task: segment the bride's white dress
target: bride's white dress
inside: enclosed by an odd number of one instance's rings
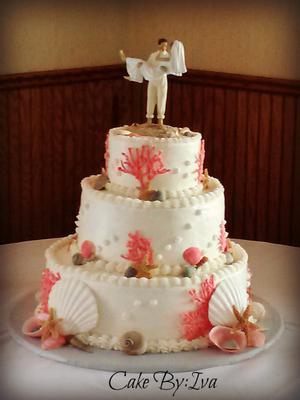
[[[148,81],[153,81],[165,75],[171,74],[173,75],[180,76],[187,71],[185,63],[185,58],[184,47],[181,41],[175,40],[171,48],[170,55],[170,60],[161,62],[159,65],[155,66],[152,65],[147,61],[140,59],[128,57],[126,59],[126,65],[127,71],[131,81],[142,83],[144,79]],[[164,70],[160,67],[163,66],[167,68],[167,70]]]

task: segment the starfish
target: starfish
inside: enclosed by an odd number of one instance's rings
[[[241,329],[245,333],[247,341],[247,346],[249,343],[249,331],[258,329],[258,326],[253,323],[249,321],[250,311],[250,303],[242,314],[237,309],[235,305],[232,306],[233,311],[236,318],[238,322],[238,325],[234,328],[237,329]]]
[[[209,169],[205,168],[204,171],[202,178],[203,187],[204,189],[208,189],[208,183],[209,179],[208,170]]]
[[[60,335],[61,333],[59,328],[59,324],[62,320],[62,318],[57,319],[56,316],[55,310],[52,308],[50,308],[49,313],[49,318],[45,321],[43,322],[42,327],[42,341],[46,340],[47,338],[51,336],[52,338],[57,339]]]
[[[148,265],[144,264],[140,263],[142,264],[135,264],[134,267],[136,270],[137,271],[136,278],[140,278],[144,277],[149,279],[152,277],[151,272],[151,270],[156,268],[156,266],[152,265]]]
[[[226,240],[226,251],[230,253],[233,253],[232,244],[230,239],[228,237]]]

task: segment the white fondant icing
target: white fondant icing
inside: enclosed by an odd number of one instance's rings
[[[109,131],[108,142],[108,151],[109,155],[108,162],[108,169],[107,173],[110,181],[114,184],[133,189],[138,187],[139,183],[134,176],[129,174],[120,172],[115,164],[116,159],[123,160],[123,153],[127,154],[129,148],[141,148],[143,145],[154,146],[156,151],[161,151],[165,169],[171,169],[170,172],[156,176],[151,182],[151,188],[157,190],[180,190],[193,187],[199,185],[195,179],[196,175],[196,162],[199,152],[201,137],[200,132],[191,137],[182,136],[170,138],[166,137],[134,136],[123,135],[119,133],[124,127],[119,128],[114,128]],[[183,164],[188,159],[192,163],[187,167],[188,176],[183,180],[179,179],[174,172],[178,165]]]
[[[140,231],[142,235],[150,240],[155,255],[161,254],[166,264],[174,265],[183,263],[182,254],[186,248],[194,246],[203,250],[212,236],[219,233],[221,223],[224,219],[224,199],[223,188],[218,180],[210,178],[210,191],[196,196],[184,196],[171,200],[151,202],[116,195],[106,190],[99,191],[94,189],[93,185],[97,177],[93,176],[82,180],[82,204],[89,201],[90,207],[84,214],[79,213],[79,222],[77,230],[79,246],[85,240],[91,240],[96,246],[106,244],[101,253],[102,257],[108,261],[121,261],[123,256],[127,251],[126,245],[128,240],[128,234]],[[218,243],[214,243],[207,251],[207,257],[213,259],[220,254]],[[165,250],[165,246],[171,244],[175,234],[179,234],[182,239],[171,251]],[[201,215],[195,219],[195,212],[199,209],[203,210]],[[114,235],[118,235],[120,241],[116,242],[113,239]],[[111,241],[108,246],[106,241]]]

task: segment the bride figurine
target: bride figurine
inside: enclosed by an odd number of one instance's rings
[[[168,51],[168,44],[167,39],[162,38],[158,40],[158,50],[150,55],[147,61],[141,59],[126,57],[122,49],[120,52],[121,61],[125,62],[128,74],[124,78],[135,82],[142,83],[144,79],[148,81],[147,98],[147,114],[146,112],[147,123],[151,124],[154,117],[154,113],[155,105],[157,108],[157,116],[158,124],[163,125],[163,121],[165,117],[165,113],[168,87],[167,76],[169,74],[180,76],[187,71],[185,61],[184,47],[181,41],[175,40],[171,45],[170,54]]]

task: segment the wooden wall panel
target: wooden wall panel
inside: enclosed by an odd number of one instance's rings
[[[1,224],[0,229],[1,243],[65,235],[73,231],[81,194],[80,181],[85,176],[99,172],[104,165],[105,135],[110,127],[145,121],[147,85],[129,82],[121,77],[125,74],[123,65],[7,76],[0,77],[0,110]],[[260,240],[296,245],[300,245],[299,215],[300,171],[300,115],[300,82],[200,71],[191,71],[181,78],[170,77],[166,118],[165,122],[170,125],[187,126],[194,130],[202,132],[206,142],[206,165],[209,169],[210,174],[220,179],[225,186],[227,227],[232,237]]]

